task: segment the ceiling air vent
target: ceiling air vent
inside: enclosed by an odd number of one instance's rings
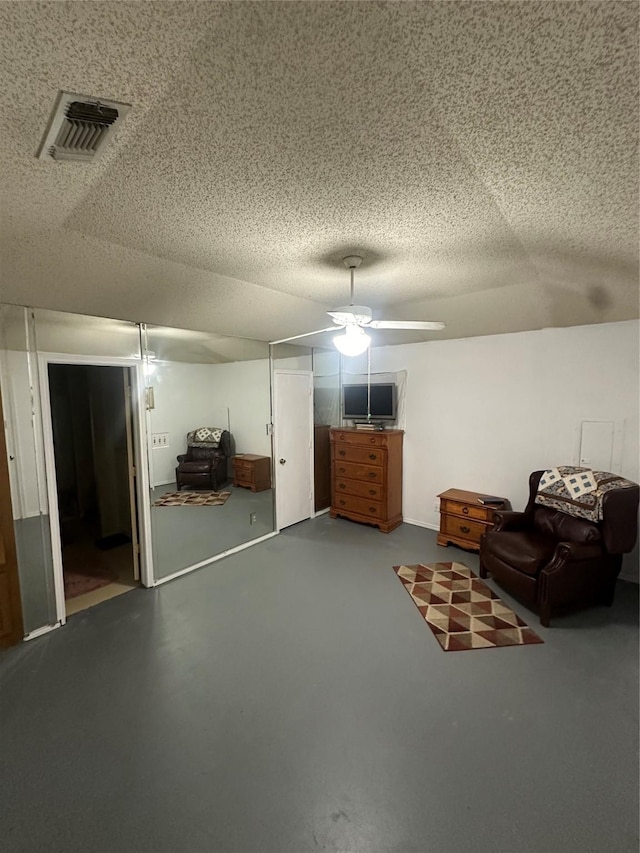
[[[37,155],[40,160],[91,162],[97,159],[116,127],[120,126],[131,105],[112,101],[65,92],[60,92],[47,130]]]

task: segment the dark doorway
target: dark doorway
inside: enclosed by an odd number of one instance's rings
[[[66,611],[69,615],[139,586],[138,561],[134,549],[136,517],[135,512],[131,411],[129,401],[129,368],[106,366],[50,364],[48,368],[65,595]]]

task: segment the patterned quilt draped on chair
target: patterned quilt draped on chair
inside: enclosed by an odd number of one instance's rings
[[[189,432],[187,436],[187,445],[193,447],[218,448],[224,429],[213,427],[201,427],[196,430]]]
[[[540,480],[534,503],[561,511],[576,517],[583,518],[597,523],[603,520],[603,510],[602,505],[604,494],[610,490],[633,488],[636,484],[618,475],[609,472],[595,471],[588,468],[569,466],[562,466],[545,470]]]

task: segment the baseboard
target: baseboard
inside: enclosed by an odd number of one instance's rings
[[[430,523],[408,518],[403,518],[404,523],[405,523],[439,532],[440,528],[439,525],[432,524]]]
[[[44,635],[56,630],[61,627],[61,622],[57,622],[53,625],[48,625],[34,630],[25,635],[23,639],[26,642]]]
[[[157,487],[166,485],[173,484],[176,482],[175,477],[174,478],[166,481],[161,481],[154,483],[153,487],[151,488],[157,488]]]

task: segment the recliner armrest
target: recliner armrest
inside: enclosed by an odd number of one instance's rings
[[[176,457],[178,463],[184,462],[187,458],[187,454],[181,454]]]
[[[564,562],[569,561],[597,560],[602,558],[603,550],[601,543],[583,543],[568,541],[557,543],[555,554],[552,561],[553,563],[558,559]]]
[[[527,514],[523,512],[511,511],[496,511],[494,514],[494,527],[490,529],[494,532],[501,531],[510,531],[523,530],[529,527],[528,518]]]

